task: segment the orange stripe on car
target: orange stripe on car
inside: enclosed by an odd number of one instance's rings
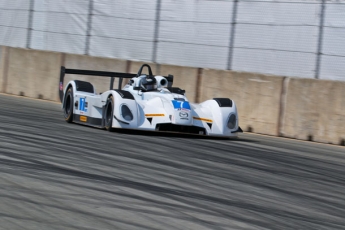
[[[210,119],[197,117],[193,117],[193,119],[198,120],[204,121],[210,123],[214,122]]]
[[[165,114],[145,114],[146,117],[154,117],[165,116]]]

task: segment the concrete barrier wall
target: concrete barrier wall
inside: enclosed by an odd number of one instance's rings
[[[212,70],[203,70],[200,92],[200,100],[202,101],[218,97],[232,98],[235,101],[238,109],[240,125],[244,131],[251,131],[257,133],[272,135],[277,135],[278,128],[280,101],[282,89],[283,77],[270,76],[259,74],[234,72],[230,71]]]
[[[148,63],[152,68],[154,74],[166,76],[170,74],[174,75],[174,86],[185,89],[190,102],[200,102],[217,97],[227,97],[232,99],[236,102],[239,114],[240,126],[246,131],[271,135],[277,135],[305,140],[345,145],[345,82],[326,81],[310,79],[299,79],[273,76],[251,73],[244,73],[229,71],[205,69]],[[50,100],[59,101],[58,91],[59,75],[61,65],[71,68],[136,73],[143,63],[113,59],[30,50],[5,47],[0,47],[0,81],[1,91],[6,93]],[[97,92],[102,92],[109,89],[110,78],[66,75],[65,83],[72,79],[77,79],[89,81],[96,87]],[[113,88],[117,88],[116,81]]]
[[[2,92],[4,73],[4,65],[5,67],[4,56],[5,56],[4,53],[5,47],[1,47],[0,45],[0,92]]]
[[[191,102],[197,102],[197,98],[196,93],[197,95],[198,80],[197,82],[198,74],[198,69],[196,68],[189,67],[185,67],[166,65],[161,65],[160,68],[160,74],[166,76],[170,74],[174,76],[174,80],[173,85],[174,87],[178,87],[182,89],[186,90],[186,95]]]
[[[0,45],[0,92],[5,93],[7,83],[8,71],[9,64],[10,48],[8,47],[1,47]]]
[[[4,76],[7,80],[5,88],[5,92],[9,94],[22,95],[34,98],[41,98],[51,100],[58,100],[58,91],[57,93],[59,79],[56,77],[61,64],[61,53],[45,52],[32,50],[9,48],[8,55],[8,67],[7,76]]]
[[[59,101],[58,91],[60,66],[64,65],[68,68],[73,68],[110,71],[121,72],[125,72],[127,67],[127,61],[123,60],[118,60],[103,58],[97,58],[88,56],[64,54],[59,53],[39,51],[6,47],[2,47],[1,63],[0,68],[0,83],[3,89],[2,92],[17,95],[22,95],[34,98],[39,98],[56,101]],[[109,89],[110,82],[110,78],[100,77],[81,76],[71,75],[66,75],[65,80],[65,85],[69,80],[76,79],[90,81],[95,87],[98,93]],[[8,63],[6,66],[6,58],[8,58]],[[117,87],[117,82],[113,85]]]
[[[345,82],[307,79],[298,79],[292,78],[289,82],[287,90],[285,112],[282,127],[282,132],[283,136],[305,140],[310,140],[327,143],[338,144],[344,144],[345,136]]]

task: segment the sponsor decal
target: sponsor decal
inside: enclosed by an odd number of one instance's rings
[[[214,122],[210,119],[197,117],[193,117],[193,119],[198,120],[204,121],[210,123]]]
[[[63,83],[61,82],[60,81],[59,86],[60,91],[64,90],[63,89]]]
[[[189,120],[189,112],[181,111],[180,110],[179,115],[180,119],[183,120]]]
[[[85,122],[87,122],[87,117],[85,116],[80,116],[80,121]]]
[[[153,117],[166,116],[164,114],[145,114],[146,117]]]
[[[188,118],[188,116],[189,116],[187,112],[179,112],[179,116],[182,118]]]
[[[182,101],[172,100],[172,103],[174,107],[174,109],[183,110],[181,109],[191,110],[191,109],[190,105],[188,101]]]

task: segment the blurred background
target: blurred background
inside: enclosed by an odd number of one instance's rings
[[[344,81],[345,63],[345,0],[339,0],[274,0],[227,0],[129,0],[123,1],[113,0],[0,0],[0,45],[7,46],[113,58],[195,67],[251,72],[295,77],[338,80]]]

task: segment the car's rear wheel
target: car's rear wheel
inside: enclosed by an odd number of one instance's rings
[[[63,108],[65,121],[69,123],[71,123],[73,119],[73,105],[74,101],[73,96],[73,89],[71,86],[67,91],[64,100],[64,104]]]
[[[105,122],[105,126],[106,130],[111,131],[113,131],[112,125],[114,108],[114,100],[112,96],[110,96],[107,101],[105,108],[105,118],[104,116]]]

